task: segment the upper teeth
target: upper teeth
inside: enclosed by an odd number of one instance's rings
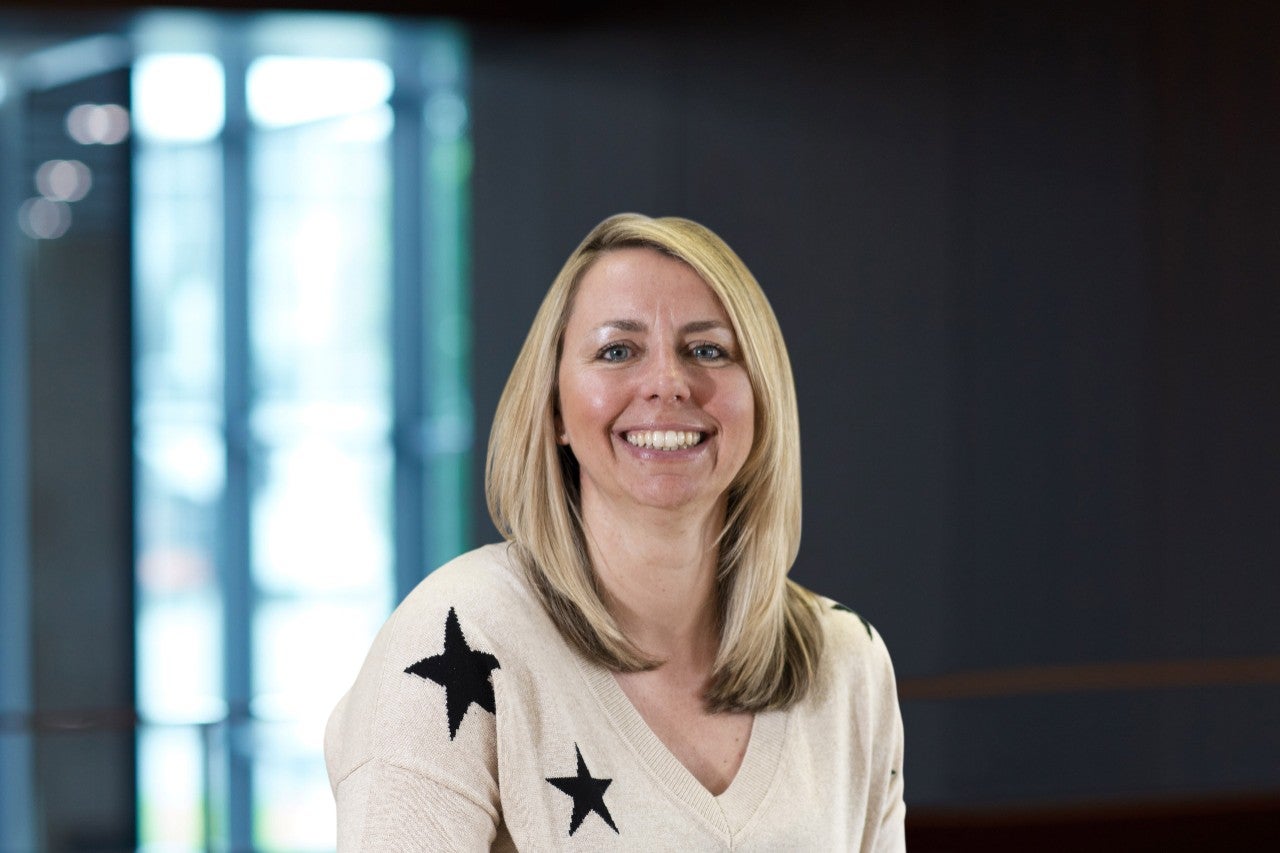
[[[627,432],[626,437],[627,441],[635,446],[663,450],[674,450],[686,448],[698,444],[703,438],[703,434],[699,432],[666,430],[649,431],[642,430]]]

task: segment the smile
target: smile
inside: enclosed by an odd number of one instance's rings
[[[704,433],[692,431],[658,430],[638,430],[625,433],[626,441],[634,446],[665,451],[672,451],[684,449],[694,446],[702,442],[705,437]]]

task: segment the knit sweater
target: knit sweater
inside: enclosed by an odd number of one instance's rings
[[[399,606],[380,632],[353,686],[330,715],[324,750],[337,805],[339,851],[607,850],[756,851],[904,851],[903,736],[890,658],[877,631],[851,611],[824,598],[821,622],[826,637],[818,683],[806,698],[787,710],[756,713],[742,764],[728,789],[713,797],[651,731],[607,669],[585,658],[564,641],[503,545],[490,545],[464,555],[432,573]]]

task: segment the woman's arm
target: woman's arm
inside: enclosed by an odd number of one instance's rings
[[[884,786],[878,816],[869,815],[869,822],[876,821],[874,839],[871,849],[877,853],[905,853],[905,812],[903,768],[904,754],[904,731],[892,662],[878,632],[875,636],[881,658],[880,705],[878,712],[880,734],[879,739],[887,760],[874,763],[883,777],[877,783]]]
[[[326,729],[325,754],[337,807],[339,853],[378,851],[490,850],[501,823],[498,786],[494,683],[492,676],[501,668],[480,625],[468,618],[473,609],[462,603],[457,608],[419,596],[401,606],[379,633],[352,688],[333,711]]]
[[[496,835],[499,816],[490,804],[476,801],[466,793],[381,759],[373,759],[361,765],[338,784],[335,792],[338,820],[337,850],[341,853],[456,851],[489,851]]]
[[[892,757],[881,808],[873,850],[877,853],[905,853],[905,811],[903,769],[904,745],[903,728],[900,713],[898,709],[895,689],[892,712],[893,716]]]

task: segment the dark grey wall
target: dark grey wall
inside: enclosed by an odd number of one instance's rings
[[[16,826],[0,828],[0,848],[61,851],[133,849],[136,833],[134,689],[131,294],[130,153],[128,146],[76,147],[63,131],[66,112],[77,103],[129,103],[129,71],[123,69],[10,94],[21,101],[22,158],[13,173],[29,177],[45,159],[78,157],[92,169],[94,188],[74,209],[74,228],[58,240],[21,240],[11,265],[25,294],[14,304],[26,309],[19,366],[25,371],[15,387],[26,393],[13,407],[26,417],[15,433],[22,441],[25,517],[11,520],[25,525],[14,533],[23,548],[4,568],[24,573],[25,611],[17,622],[28,631],[15,639],[28,680],[22,705],[1,708],[12,731],[3,732],[21,743],[35,768],[33,778],[14,773],[16,805],[35,805],[33,815],[9,814]],[[33,191],[28,177],[20,191]]]
[[[1276,460],[1280,244],[1278,12],[1242,4],[1077,5],[1068,10],[989,2],[955,10],[927,4],[814,16],[483,29],[474,36],[474,345],[479,477],[492,410],[539,300],[566,255],[593,224],[617,210],[690,216],[717,230],[742,255],[770,295],[790,345],[800,397],[805,479],[805,539],[794,577],[861,610],[886,635],[906,697],[909,791],[915,804],[1011,803],[1280,789],[1280,631],[1273,618],[1280,591],[1280,464]],[[1211,687],[1219,660],[1247,655],[1263,661],[1229,686]],[[1109,689],[1090,689],[1058,665],[1111,665]],[[1175,687],[1157,688],[1162,661],[1207,660]],[[984,693],[962,674],[987,669],[1010,676]],[[494,538],[477,488],[477,540]]]

